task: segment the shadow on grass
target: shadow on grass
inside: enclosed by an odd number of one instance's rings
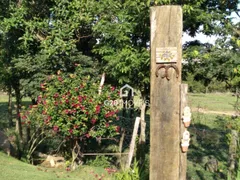
[[[194,176],[193,177],[197,176],[199,180],[209,179],[226,179],[226,171],[227,167],[226,167],[228,155],[227,132],[219,128],[211,128],[205,125],[199,124],[194,124],[193,126],[189,128],[189,130],[191,134],[191,141],[189,150],[188,155],[188,160],[195,164],[199,165],[198,168],[195,167],[191,165],[193,167],[188,167],[195,169],[195,173],[191,172],[193,174],[188,174],[188,177]],[[207,165],[210,161],[211,157],[217,160],[218,164],[221,164],[221,168],[220,166],[217,167],[217,171],[213,172],[207,171]],[[225,171],[224,173],[221,171]]]

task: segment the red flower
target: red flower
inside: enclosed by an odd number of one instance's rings
[[[53,129],[56,133],[59,129],[59,127],[57,126],[53,126]]]
[[[92,119],[91,122],[93,125],[96,123],[96,119]]]
[[[113,85],[111,88],[111,91],[114,91],[115,89],[115,87]]]
[[[75,88],[76,93],[79,89],[77,88]]]
[[[78,101],[81,102],[82,102],[83,99],[82,96],[78,96]]]
[[[107,129],[109,127],[109,123],[107,123],[105,125]]]
[[[69,133],[72,134],[73,132],[73,130],[71,129],[69,129]]]
[[[81,110],[84,111],[85,109],[85,107],[83,106],[81,106]]]
[[[21,117],[23,120],[27,119],[27,117],[28,116],[24,115]]]
[[[72,104],[72,107],[77,108],[81,107],[80,106],[80,104]]]
[[[37,103],[40,103],[42,99],[42,97],[40,96],[38,96],[37,101]]]
[[[84,135],[88,138],[91,137],[89,133],[88,133]]]
[[[115,115],[115,112],[113,111],[111,111],[105,114],[105,118],[111,117],[111,116]]]
[[[54,105],[57,106],[58,104],[57,100],[56,102],[55,100]]]
[[[65,103],[67,103],[68,105],[69,101],[68,98],[67,100],[66,98]]]
[[[88,111],[84,113],[87,115],[90,113]]]
[[[55,98],[59,97],[59,94],[57,93],[55,93],[53,97]]]
[[[119,132],[120,131],[120,127],[118,126],[117,125],[115,130],[117,131],[115,132]]]
[[[22,125],[26,124],[24,123],[26,122],[21,122]]]
[[[79,126],[78,125],[74,125],[74,129],[77,129]]]
[[[101,107],[102,106],[98,105],[96,107],[95,113],[98,114],[100,113],[100,109]]]
[[[61,81],[63,81],[63,78],[60,76],[58,76],[58,80]]]
[[[69,114],[69,110],[67,108],[65,111],[65,114]]]

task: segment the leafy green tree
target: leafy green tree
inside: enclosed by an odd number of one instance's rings
[[[44,1],[22,1],[17,1],[19,2],[9,1],[3,1],[6,5],[6,9],[2,8],[0,16],[2,20],[0,24],[1,40],[1,61],[2,67],[6,69],[1,73],[3,81],[7,83],[9,89],[13,88],[14,90],[17,101],[17,113],[18,115],[21,107],[21,99],[23,95],[28,95],[34,100],[39,92],[39,84],[46,76],[55,72],[59,69],[70,72],[74,70],[74,63],[81,63],[85,67],[85,71],[91,74],[96,73],[97,63],[93,63],[93,58],[84,56],[83,54],[90,55],[90,51],[91,43],[87,43],[92,40],[91,33],[91,23],[87,14],[82,10],[89,5],[86,3],[80,3],[77,1]],[[19,117],[16,124],[16,130],[22,135],[21,124],[21,120]],[[78,12],[81,11],[81,17]]]
[[[212,82],[216,80],[219,82],[223,82],[226,84],[226,88],[232,90],[236,90],[239,85],[240,81],[236,68],[240,65],[239,58],[239,46],[239,36],[235,31],[239,25],[230,24],[228,29],[228,33],[224,35],[224,34],[218,39],[214,45],[206,44],[202,44],[198,42],[192,42],[185,45],[184,50],[184,59],[188,62],[185,66],[184,73],[184,78],[188,78],[187,73],[191,76],[194,76],[193,79],[200,82],[207,88]]]

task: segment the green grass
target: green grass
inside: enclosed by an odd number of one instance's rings
[[[5,180],[57,180],[55,179],[62,180],[94,180],[99,179],[95,177],[96,174],[100,175],[104,174],[104,179],[108,180],[112,179],[111,178],[104,169],[100,167],[96,167],[82,166],[80,168],[73,172],[68,172],[63,169],[62,170],[49,168],[47,169],[42,167],[30,165],[16,159],[8,156],[1,152],[0,153],[0,179]]]
[[[228,93],[218,93],[202,94],[198,93],[194,94],[190,93],[189,96],[189,103],[190,107],[195,108],[201,108],[206,109],[212,111],[220,111],[225,112],[230,111],[234,111],[234,104],[236,101],[236,97],[232,96],[232,94]]]

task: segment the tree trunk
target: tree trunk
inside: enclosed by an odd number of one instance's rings
[[[72,170],[75,170],[78,166],[82,164],[82,160],[83,154],[82,156],[81,148],[79,144],[78,140],[73,140],[74,146],[72,150],[72,161],[71,166]]]
[[[13,87],[9,86],[8,91],[8,116],[9,124],[9,128],[13,127],[12,114],[12,88]]]
[[[17,115],[16,126],[16,131],[19,135],[22,140],[23,136],[22,128],[21,119],[20,113],[21,107],[21,97],[19,85],[16,85],[15,89],[14,87],[16,98],[16,111]]]

